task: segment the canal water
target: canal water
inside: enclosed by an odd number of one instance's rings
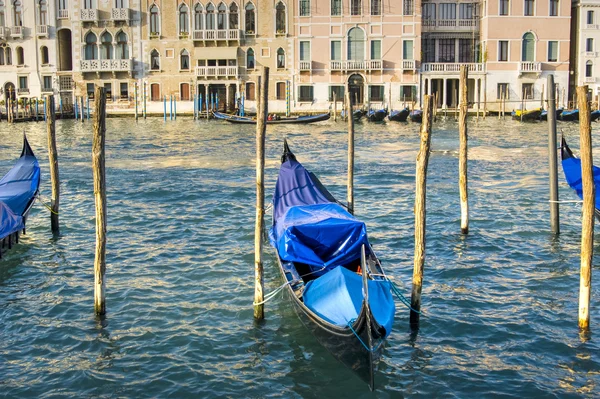
[[[38,201],[28,221],[27,236],[0,261],[0,396],[12,398],[115,397],[133,398],[264,397],[302,398],[497,397],[590,397],[598,395],[600,379],[598,283],[592,289],[591,336],[581,337],[577,327],[581,207],[576,203],[561,204],[561,234],[555,238],[549,231],[547,124],[526,124],[491,118],[470,121],[469,162],[470,235],[461,236],[458,183],[458,131],[453,118],[435,123],[427,184],[427,248],[423,290],[424,315],[418,334],[410,334],[407,309],[398,302],[395,322],[376,374],[377,391],[370,393],[366,384],[334,360],[306,330],[282,295],[266,304],[266,321],[257,325],[253,320],[253,243],[255,208],[254,128],[209,121],[108,119],[107,124],[108,249],[107,254],[107,316],[100,320],[93,314],[93,270],[95,234],[91,154],[92,122],[57,121],[57,138],[61,184],[60,238],[51,237],[49,211]],[[366,221],[371,241],[385,268],[406,294],[410,295],[414,247],[414,173],[419,141],[417,124],[373,124],[356,124],[355,215]],[[305,126],[268,126],[266,149],[266,202],[274,189],[284,137],[300,160],[340,199],[345,199],[347,137],[344,123],[331,121]],[[21,133],[25,129],[42,167],[42,200],[49,202],[50,190],[45,125],[41,123],[0,125],[0,173],[7,171],[21,152]],[[265,246],[265,281],[267,293],[281,284],[272,248]],[[575,150],[579,147],[577,124],[558,124]],[[559,169],[559,193],[562,200],[576,200]],[[599,273],[600,248],[596,245],[593,274]],[[599,145],[594,157],[600,162],[600,137],[595,130],[593,141]]]

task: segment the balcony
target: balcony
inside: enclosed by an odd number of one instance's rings
[[[413,60],[403,60],[402,63],[402,70],[406,70],[413,71],[415,70],[415,61]]]
[[[363,71],[382,70],[382,60],[345,60],[343,61],[330,61],[330,71]]]
[[[131,19],[130,16],[130,9],[128,8],[112,8],[111,19],[111,20],[115,22],[120,21],[127,22]]]
[[[226,30],[194,30],[193,32],[192,39],[195,41],[239,41],[242,34],[240,29],[230,29]]]
[[[423,63],[421,69],[423,73],[450,74],[455,74],[455,75],[460,73],[460,67],[463,65],[467,66],[469,73],[485,73],[485,63]]]
[[[131,73],[132,69],[132,59],[107,59],[103,60],[80,60],[80,69],[82,73],[91,72],[114,72],[112,73],[121,72],[127,72]]]
[[[17,94],[19,95],[23,95],[31,93],[30,92],[29,88],[18,88],[17,90]]]
[[[199,66],[195,68],[196,72],[196,76],[199,78],[208,78],[225,77],[229,77],[238,78],[238,66]]]
[[[532,73],[541,74],[542,69],[541,68],[541,62],[520,62],[519,65],[519,75],[521,75],[524,73]]]
[[[81,12],[80,18],[82,22],[90,22],[94,23],[98,21],[98,10],[96,9],[82,9]]]
[[[9,28],[4,27],[0,27],[0,39],[6,39],[8,35],[9,37],[10,32]]]
[[[584,83],[596,83],[596,78],[594,77],[584,77]]]
[[[39,37],[48,37],[49,26],[47,25],[37,25],[36,28],[36,35]]]
[[[69,13],[68,9],[59,9],[58,12],[58,19],[68,19],[69,17]]]
[[[53,88],[51,87],[42,87],[41,90],[42,93],[53,93]]]
[[[312,61],[299,61],[299,70],[302,71],[311,71],[312,67]]]
[[[23,37],[23,27],[21,26],[12,26],[10,32],[10,37],[14,39],[22,39]]]
[[[479,31],[479,19],[423,19],[422,24],[422,31],[426,32],[443,31],[454,31],[464,32]]]

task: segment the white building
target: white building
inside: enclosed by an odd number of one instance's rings
[[[573,14],[573,27],[572,31],[575,36],[572,41],[571,58],[571,68],[574,74],[572,81],[573,85],[579,86],[584,85],[588,85],[595,101],[597,101],[596,96],[600,95],[600,87],[598,79],[600,76],[600,0],[580,0],[574,3]],[[574,93],[574,86],[571,91]]]

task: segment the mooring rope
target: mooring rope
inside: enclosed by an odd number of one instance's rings
[[[357,332],[353,329],[352,324],[357,320],[355,319],[351,319],[348,323],[347,325],[363,346],[368,352],[376,352],[383,343],[385,341],[381,340],[379,344],[378,346],[372,349],[369,348],[360,337]],[[366,327],[370,329],[370,326]]]
[[[403,304],[413,312],[418,313],[416,314],[425,315],[421,312],[423,311],[418,311],[412,308],[410,304],[410,302],[400,291],[393,281],[386,277],[388,282],[390,282],[392,290],[394,293]]]
[[[39,201],[52,213],[58,215],[59,213],[51,209],[52,208],[43,201],[41,193],[40,194],[39,191],[37,196]]]
[[[264,300],[258,303],[254,302],[253,301],[253,306],[255,306],[263,304],[272,299],[280,292],[285,288],[285,286],[289,284],[289,285],[302,281],[302,277],[308,276],[308,275],[322,271],[326,268],[324,265],[324,267],[318,270],[310,272],[300,276],[299,275],[300,279],[295,279],[285,283],[273,291],[266,295]]]

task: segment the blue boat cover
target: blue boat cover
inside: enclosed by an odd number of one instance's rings
[[[22,215],[26,209],[38,189],[40,180],[40,170],[37,158],[33,155],[23,155],[18,160],[15,165],[0,181],[0,201],[4,202],[12,211],[15,215]]]
[[[562,166],[567,182],[571,188],[575,190],[579,198],[583,199],[583,195],[581,161],[579,158],[574,157],[570,157],[562,160]],[[593,166],[593,177],[596,188],[596,194],[595,205],[596,209],[600,209],[600,197],[597,189],[600,187],[600,168]]]
[[[360,249],[363,244],[368,244],[365,224],[355,218],[340,205],[330,201],[304,167],[296,160],[286,160],[281,166],[273,200],[274,212],[274,225],[270,232],[271,244],[276,248],[281,260],[308,264],[316,277],[339,265],[348,263],[360,258]]]
[[[303,295],[305,305],[322,318],[335,325],[343,327],[358,317],[364,298],[362,276],[355,273],[343,267],[338,267],[323,276],[307,283]],[[390,282],[383,280],[368,280],[368,287],[369,303],[373,316],[378,323],[385,328],[385,336],[387,337],[391,331],[395,312],[395,306],[391,291]]]
[[[6,237],[10,234],[20,230],[24,229],[23,217],[14,214],[8,206],[4,203],[0,201],[0,240]]]

